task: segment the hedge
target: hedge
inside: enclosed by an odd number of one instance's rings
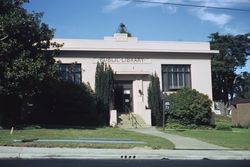
[[[176,92],[177,93],[170,94],[167,98],[169,99],[170,103],[170,109],[167,115],[167,120],[170,122],[174,122],[179,123],[185,125],[189,125],[193,124],[198,125],[208,125],[210,124],[211,114],[211,106],[212,102],[207,95],[200,93],[196,90],[188,89],[183,89]]]

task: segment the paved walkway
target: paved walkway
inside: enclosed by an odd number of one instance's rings
[[[192,149],[196,150],[218,150],[229,149],[224,147],[223,147],[212,144],[207,143],[193,138],[170,134],[158,131],[155,127],[152,127],[148,128],[140,128],[134,129],[136,128],[126,129],[132,131],[146,134],[160,137],[164,138],[170,141],[175,144],[175,149],[179,149],[192,150]]]

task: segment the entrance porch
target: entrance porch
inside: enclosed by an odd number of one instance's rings
[[[139,122],[145,122],[145,125],[150,126],[151,126],[151,110],[147,108],[148,104],[147,103],[148,87],[150,82],[149,78],[150,79],[148,74],[116,74],[114,80],[114,108],[115,109],[110,112],[110,124],[112,125],[116,125],[120,123],[122,119],[128,118],[129,119],[131,118],[131,122],[132,124],[141,119],[142,121]],[[118,117],[122,115],[124,115],[119,119],[118,121]]]

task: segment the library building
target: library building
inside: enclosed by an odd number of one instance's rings
[[[151,126],[151,110],[147,108],[148,90],[151,75],[156,73],[159,78],[161,90],[165,93],[170,93],[185,87],[195,89],[200,92],[207,95],[212,99],[211,61],[212,54],[220,53],[218,50],[210,50],[210,42],[193,42],[171,41],[142,41],[135,37],[129,37],[124,33],[116,33],[112,36],[108,36],[101,40],[83,39],[54,39],[53,42],[63,44],[59,55],[54,59],[61,62],[59,69],[65,79],[70,80],[76,83],[84,82],[89,83],[93,90],[95,86],[95,74],[97,62],[103,62],[110,65],[115,74],[114,79],[114,91],[119,93],[115,93],[114,99],[121,107],[110,112],[110,122],[116,124],[117,122],[117,115],[122,112],[130,112],[140,116],[148,126]],[[73,73],[70,69],[71,63],[75,63],[75,69]]]

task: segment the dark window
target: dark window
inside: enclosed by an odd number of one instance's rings
[[[59,64],[59,73],[62,78],[62,79],[74,82],[75,83],[80,84],[81,82],[81,64],[71,63],[73,64]]]
[[[163,91],[173,91],[184,88],[191,88],[191,76],[190,65],[162,65],[162,75]]]

